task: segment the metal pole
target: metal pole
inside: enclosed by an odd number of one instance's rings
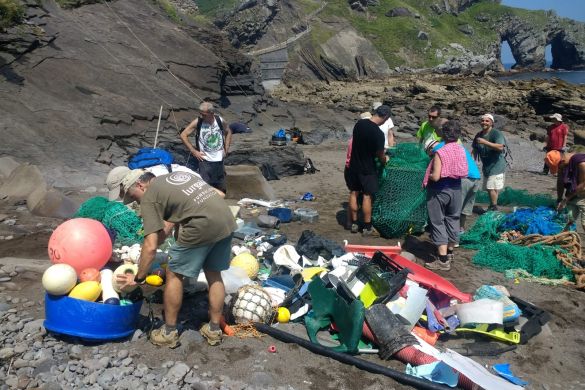
[[[158,118],[158,122],[155,137],[154,144],[153,148],[154,147],[155,149],[157,144],[159,131],[160,126],[162,113],[163,107],[163,105],[161,105]]]

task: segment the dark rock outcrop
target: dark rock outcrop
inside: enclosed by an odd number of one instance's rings
[[[397,7],[392,9],[385,13],[385,16],[390,17],[411,17],[413,16],[413,12],[408,9],[409,8],[401,7]]]
[[[486,2],[483,0],[444,0],[433,4],[432,3],[431,7],[436,13],[440,14],[444,12],[449,13],[456,15],[462,12],[474,4],[480,2]],[[501,0],[491,0],[492,2],[500,4]]]
[[[255,147],[252,149],[239,149],[229,154],[225,161],[225,165],[254,165],[260,168],[267,180],[275,179],[266,173],[273,172],[279,177],[298,175],[304,173],[305,159],[302,150],[294,145],[280,147]]]
[[[10,154],[17,150],[21,159],[39,166],[52,185],[61,186],[94,184],[96,176],[103,176],[110,168],[109,164],[124,164],[128,155],[139,147],[154,144],[159,108],[164,106],[158,141],[159,145],[169,144],[179,146],[178,132],[195,117],[200,100],[209,99],[221,105],[229,105],[229,94],[243,93],[235,87],[236,81],[250,96],[260,92],[252,60],[238,53],[219,31],[190,25],[187,21],[182,28],[171,21],[163,11],[146,2],[130,1],[85,5],[74,10],[63,10],[53,2],[28,2],[25,23],[0,34],[0,73],[6,80],[0,86],[0,104],[2,110],[0,154]]]
[[[260,39],[279,11],[279,2],[276,0],[249,0],[244,2],[237,8],[220,19],[215,22],[217,26],[227,32],[232,45],[237,48],[248,45],[253,45]]]

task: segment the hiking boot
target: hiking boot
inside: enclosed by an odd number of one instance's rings
[[[150,335],[150,340],[152,344],[159,346],[167,346],[170,348],[176,348],[179,344],[179,339],[178,330],[174,330],[168,333],[166,332],[165,325],[159,328],[152,331]]]
[[[222,332],[221,330],[211,331],[209,323],[207,323],[202,326],[200,330],[200,334],[206,339],[209,345],[214,346],[219,345],[222,341]]]
[[[449,263],[454,262],[454,254],[452,253],[448,253],[447,255],[447,259]],[[455,247],[459,247],[459,244],[455,244]]]
[[[352,224],[351,223],[351,227],[350,229],[351,233],[355,234],[359,232],[359,228],[358,224],[354,224],[356,223]]]
[[[436,270],[449,271],[451,268],[450,260],[448,260],[444,262],[437,258],[435,258],[434,261],[425,263],[425,267],[428,269],[432,270]]]

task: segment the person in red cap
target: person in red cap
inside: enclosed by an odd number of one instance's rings
[[[555,113],[548,118],[554,122],[547,129],[547,133],[545,140],[546,145],[543,150],[548,153],[555,151],[559,152],[562,155],[566,150],[566,143],[569,129],[567,125],[563,122],[561,114]],[[549,165],[545,162],[542,173],[545,175],[549,173]]]

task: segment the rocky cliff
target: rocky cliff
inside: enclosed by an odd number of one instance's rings
[[[50,183],[61,186],[90,183],[90,178],[101,175],[113,164],[124,164],[127,154],[139,147],[153,144],[158,120],[159,108],[163,106],[159,144],[172,148],[180,144],[177,134],[197,113],[198,104],[204,97],[227,104],[232,95],[245,93],[251,96],[262,92],[250,59],[240,54],[217,29],[199,27],[186,19],[174,18],[155,3],[133,0],[95,4],[82,4],[80,8],[63,9],[54,1],[26,1],[24,22],[0,31],[0,105],[2,109],[0,155],[8,154],[40,166]]]
[[[302,30],[307,30],[307,35],[289,46],[289,65],[285,77],[292,79],[355,80],[367,77],[386,76],[395,72],[430,70],[441,73],[467,73],[482,74],[487,71],[499,71],[503,69],[500,59],[502,42],[508,42],[516,61],[516,69],[541,70],[545,65],[544,53],[547,45],[551,45],[553,57],[552,67],[560,69],[579,69],[585,67],[585,24],[556,16],[550,11],[531,11],[502,6],[498,0],[431,0],[427,1],[407,0],[396,2],[399,6],[390,7],[377,0],[307,0],[302,2],[289,0],[246,1],[217,20],[216,24],[226,28],[236,45],[252,51],[269,48],[294,36]]]

